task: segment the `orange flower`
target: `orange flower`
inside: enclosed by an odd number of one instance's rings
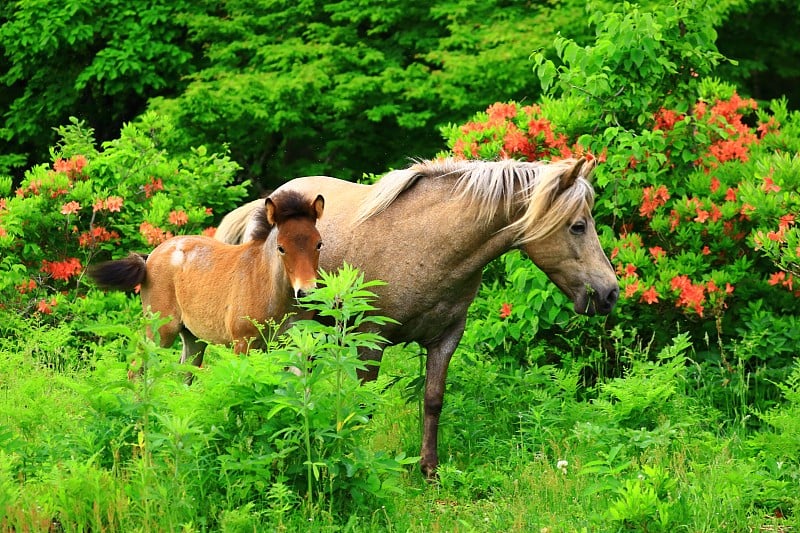
[[[782,271],[778,271],[778,272],[773,273],[770,277],[768,281],[769,284],[775,286],[784,281],[786,274],[786,273]]]
[[[638,292],[639,288],[639,280],[637,279],[632,283],[628,284],[625,288],[624,295],[625,298],[630,298],[634,296]]]
[[[670,197],[670,195],[667,189],[663,184],[656,189],[653,186],[642,188],[642,203],[640,207],[640,214],[642,217],[651,218],[657,208],[663,206]]]
[[[658,298],[659,296],[657,292],[654,287],[650,287],[650,288],[644,291],[641,296],[639,300],[645,303],[650,304],[658,303]]]
[[[702,284],[693,284],[686,274],[674,277],[671,281],[671,289],[679,291],[678,298],[676,302],[676,306],[694,310],[698,315],[702,317],[704,308],[702,304],[705,302],[705,286]]]
[[[55,298],[48,303],[44,300],[39,300],[37,307],[37,311],[44,314],[52,314],[52,305],[56,304]]]
[[[173,236],[172,232],[167,232],[147,222],[143,222],[140,226],[139,231],[145,238],[148,244],[155,247]]]
[[[76,201],[71,201],[63,205],[60,212],[65,215],[70,215],[76,213],[81,209],[81,205]]]
[[[17,286],[18,292],[23,293],[23,294],[31,291],[35,289],[37,285],[35,281],[33,279],[29,279],[28,282],[23,283]]]
[[[79,246],[84,247],[94,246],[96,243],[109,241],[113,239],[118,239],[119,235],[115,230],[109,231],[102,227],[98,226],[91,229],[91,231],[85,232],[79,236]]]
[[[649,247],[649,252],[653,257],[655,261],[666,255],[665,251],[659,246]]]
[[[100,199],[96,200],[93,206],[93,211],[96,212],[105,209],[111,212],[120,212],[121,208],[123,204],[123,198],[116,196],[111,196],[104,200]]]
[[[778,192],[782,189],[777,185],[776,185],[771,177],[766,176],[763,181],[762,189],[767,192]]]
[[[150,198],[154,194],[159,191],[164,190],[163,182],[162,182],[161,178],[156,179],[151,177],[151,181],[144,185],[144,189],[146,198]]]
[[[42,260],[42,265],[41,270],[56,279],[67,281],[72,277],[81,272],[82,266],[79,259],[75,258],[70,258],[59,262],[51,262],[46,260]]]
[[[490,122],[502,122],[508,119],[514,118],[517,114],[517,106],[513,103],[509,104],[498,102],[489,106],[486,111]]]
[[[174,225],[179,227],[184,225],[188,223],[188,216],[185,212],[181,210],[176,211],[172,210],[169,215],[169,222]]]
[[[501,319],[505,319],[511,315],[512,308],[511,304],[505,303],[503,303],[501,307],[500,316]]]

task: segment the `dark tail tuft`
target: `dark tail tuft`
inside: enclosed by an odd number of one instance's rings
[[[109,261],[92,266],[88,270],[88,274],[96,283],[100,287],[104,289],[111,289],[131,291],[145,280],[146,274],[146,261],[147,255],[133,253],[121,260]]]

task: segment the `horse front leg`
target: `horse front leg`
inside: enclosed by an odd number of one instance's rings
[[[436,477],[436,470],[438,466],[438,426],[443,404],[447,371],[452,356],[459,343],[464,331],[465,321],[461,322],[442,335],[437,342],[427,344],[426,377],[425,382],[423,426],[420,467],[424,475],[430,479]]]

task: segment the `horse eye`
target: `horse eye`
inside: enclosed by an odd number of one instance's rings
[[[317,250],[321,250],[321,249],[323,245],[324,244],[320,241],[317,245],[316,248]]]
[[[569,231],[574,235],[583,235],[586,231],[586,223],[582,221],[579,221],[570,226]]]
[[[285,254],[285,250],[283,246],[279,245],[278,244],[277,250],[278,248],[278,252],[282,255]]]

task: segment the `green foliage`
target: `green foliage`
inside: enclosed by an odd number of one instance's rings
[[[70,368],[52,365],[43,352],[55,352],[56,346],[41,342],[49,335],[71,333],[47,327],[33,330],[38,351],[18,351],[9,336],[0,346],[0,373],[17,402],[0,404],[0,416],[8,430],[0,433],[0,520],[5,528],[17,529],[28,524],[56,521],[65,529],[128,529],[134,526],[150,530],[178,530],[190,523],[205,529],[228,524],[250,524],[258,529],[281,524],[299,511],[309,518],[341,517],[403,493],[401,481],[408,466],[418,459],[366,448],[372,415],[384,405],[379,383],[362,387],[355,373],[365,366],[357,357],[357,349],[373,347],[382,339],[361,328],[388,320],[373,313],[371,286],[357,271],[346,266],[339,275],[324,274],[325,287],[306,298],[308,307],[325,313],[332,321],[330,326],[309,322],[298,323],[281,339],[267,339],[268,349],[241,359],[225,347],[209,346],[208,367],[198,370],[192,387],[184,386],[175,353],[142,335],[146,325],[156,331],[161,320],[153,317],[134,325],[95,325],[92,332],[107,341],[100,346],[90,370],[80,379],[57,378],[50,388],[51,399],[69,410],[58,424],[49,419],[58,411],[45,403],[35,416],[26,405],[35,394],[45,392],[45,381],[35,382],[26,377],[7,381],[17,365],[28,375],[36,375],[35,368],[48,369],[49,376],[65,376]],[[22,512],[30,501],[38,501],[37,513],[28,516]],[[66,343],[65,351],[76,351]]]
[[[177,91],[184,83],[181,78],[192,71],[193,50],[185,42],[186,31],[177,14],[192,10],[196,2],[155,0],[139,5],[134,9],[123,3],[107,0],[39,0],[32,2],[7,2],[0,9],[0,46],[7,66],[0,74],[3,115],[0,130],[0,173],[10,166],[18,166],[27,159],[29,163],[45,156],[48,148],[56,139],[51,126],[65,123],[70,116],[80,116],[89,122],[104,141],[112,138],[122,124],[143,111],[147,99],[155,95]]]
[[[696,352],[702,364],[728,366],[724,342],[751,337],[749,332],[766,331],[762,339],[774,339],[777,346],[794,338],[797,251],[795,217],[798,210],[797,157],[793,155],[799,116],[786,110],[786,102],[775,102],[767,109],[759,109],[755,101],[739,97],[734,88],[707,76],[721,58],[713,45],[713,21],[686,5],[652,13],[627,5],[608,13],[594,12],[599,31],[594,45],[583,46],[560,36],[555,44],[563,64],[560,68],[541,54],[537,57],[539,75],[550,73],[542,82],[551,93],[540,104],[523,107],[514,103],[495,103],[468,123],[443,129],[452,153],[465,157],[556,158],[585,155],[601,162],[594,175],[597,194],[595,213],[601,238],[620,277],[622,296],[615,312],[616,320],[636,320],[642,331],[656,331],[656,346],[665,346],[678,332],[690,332],[694,343],[707,347]],[[483,322],[473,335],[493,339],[495,345],[518,334],[500,335],[500,323]],[[757,301],[777,322],[763,330],[753,321],[749,306]],[[773,369],[787,369],[791,354],[780,349],[765,352]],[[483,294],[490,308],[500,309],[492,299],[513,275],[509,272]],[[561,322],[538,324],[541,338],[559,332]],[[520,318],[533,306],[530,301],[521,303]],[[747,374],[755,370],[753,364],[745,362]]]
[[[186,90],[174,98],[155,98],[150,107],[177,119],[176,145],[229,143],[234,158],[241,163],[248,175],[270,188],[293,176],[336,172],[337,177],[356,179],[366,172],[405,165],[409,156],[431,156],[438,141],[435,129],[440,124],[465,118],[477,106],[501,97],[518,99],[539,93],[534,79],[518,74],[529,61],[530,51],[549,42],[547,35],[559,30],[575,35],[585,34],[581,2],[562,2],[557,10],[546,4],[513,4],[494,1],[453,2],[445,0],[419,5],[398,0],[282,3],[268,4],[254,0],[230,0],[184,15],[193,44],[206,51]]]
[[[215,213],[223,213],[233,207],[244,194],[244,187],[231,185],[237,166],[226,155],[211,154],[202,146],[181,157],[169,156],[164,152],[162,139],[172,127],[168,121],[151,113],[141,118],[138,124],[127,124],[116,139],[96,148],[92,130],[76,120],[58,129],[62,140],[52,151],[53,165],[38,165],[29,170],[12,196],[8,181],[2,183],[3,195],[0,199],[0,247],[3,251],[0,288],[6,306],[24,313],[51,314],[70,300],[63,291],[70,290],[76,295],[83,293],[82,280],[84,270],[91,262],[116,257],[135,251],[148,251],[173,234],[196,233],[211,223]]]
[[[575,317],[569,308],[569,299],[520,253],[508,253],[498,260],[488,269],[479,294],[469,311],[468,326],[461,344],[479,352],[484,352],[508,363],[545,363],[548,357],[535,341],[545,336],[552,341],[560,335],[584,322],[584,318]]]
[[[582,97],[595,109],[606,126],[626,129],[644,125],[659,106],[671,107],[691,101],[698,76],[705,79],[722,58],[715,46],[714,18],[706,10],[698,9],[704,2],[684,2],[650,11],[625,2],[612,11],[597,9],[592,12],[590,21],[597,26],[595,44],[581,47],[572,39],[559,36],[554,41],[555,51],[564,65],[557,67],[540,52],[535,58],[535,71],[545,92]]]

